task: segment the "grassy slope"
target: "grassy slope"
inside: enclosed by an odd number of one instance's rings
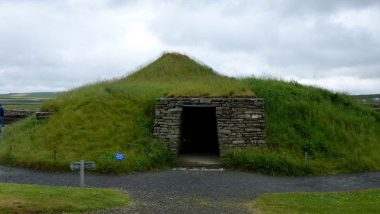
[[[58,187],[14,184],[8,184],[0,183],[0,213],[54,213],[77,212],[96,210],[117,207],[126,207],[129,203],[129,197],[123,192],[117,190],[90,188],[80,188]]]
[[[380,170],[380,156],[377,155],[380,150],[380,114],[367,107],[359,105],[349,96],[333,93],[326,90],[304,86],[294,82],[285,82],[272,80],[249,79],[253,91],[260,97],[264,97],[266,104],[267,144],[264,148],[241,152],[234,152],[229,154],[224,158],[227,165],[249,170],[275,174],[299,175],[304,174],[320,174],[375,170]],[[305,151],[310,159],[306,168],[304,164]]]
[[[67,169],[67,164],[78,159],[95,160],[99,171],[119,171],[125,172],[150,170],[171,165],[173,161],[163,144],[153,139],[151,134],[153,125],[155,98],[165,96],[253,96],[253,91],[266,102],[267,146],[257,149],[227,153],[222,159],[225,166],[268,173],[295,174],[311,174],[345,172],[380,169],[380,157],[376,154],[380,147],[380,115],[369,108],[360,106],[350,97],[329,92],[325,90],[275,80],[243,79],[236,79],[220,76],[206,66],[202,66],[185,56],[176,54],[167,54],[135,73],[122,79],[85,86],[66,93],[56,99],[45,103],[42,108],[56,112],[48,121],[38,122],[31,118],[13,125],[6,130],[4,142],[0,147],[0,162],[43,169]],[[112,154],[116,152],[125,152],[127,159],[120,163],[113,162]],[[307,168],[303,164],[303,157],[306,150],[312,158]],[[359,161],[356,160],[356,148],[360,155]]]
[[[281,193],[265,194],[261,196],[253,202],[248,205],[252,211],[257,211],[257,208],[262,214],[291,213],[295,214],[298,213],[323,214],[328,213],[342,213],[347,214],[354,213],[352,214],[361,213],[380,213],[380,190],[376,189],[377,190],[365,190],[345,192],[323,193]]]

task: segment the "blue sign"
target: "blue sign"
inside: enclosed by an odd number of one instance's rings
[[[95,167],[95,162],[93,161],[88,161],[90,162],[85,162],[84,164],[84,168],[87,169],[94,169]]]
[[[117,160],[119,160],[120,161],[125,159],[125,155],[121,153],[115,153],[114,155],[114,159]]]

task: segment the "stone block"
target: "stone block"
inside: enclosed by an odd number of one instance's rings
[[[224,134],[231,134],[231,130],[227,129],[221,129],[217,131],[219,132],[217,133]]]
[[[235,144],[243,144],[246,142],[243,140],[233,140],[232,143]]]

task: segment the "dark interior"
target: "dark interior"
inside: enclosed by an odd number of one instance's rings
[[[202,154],[219,155],[219,149],[217,133],[217,125],[216,118],[215,107],[183,107],[181,122],[181,140],[179,152],[181,154]]]

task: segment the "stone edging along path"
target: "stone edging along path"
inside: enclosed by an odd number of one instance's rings
[[[168,171],[136,174],[119,176],[105,175],[94,175],[86,174],[86,185],[93,187],[97,187],[116,188],[125,190],[130,194],[135,204],[133,210],[126,210],[125,213],[219,213],[244,213],[245,211],[241,204],[245,202],[253,199],[263,193],[276,192],[295,192],[301,191],[305,192],[334,191],[339,191],[374,188],[380,188],[380,172],[335,175],[307,177],[276,177],[265,175],[241,172],[229,171],[173,170]],[[45,185],[78,186],[79,178],[78,174],[64,173],[56,173],[40,172],[16,168],[0,166],[0,182],[5,182],[35,184]],[[118,211],[114,213],[123,213]]]

